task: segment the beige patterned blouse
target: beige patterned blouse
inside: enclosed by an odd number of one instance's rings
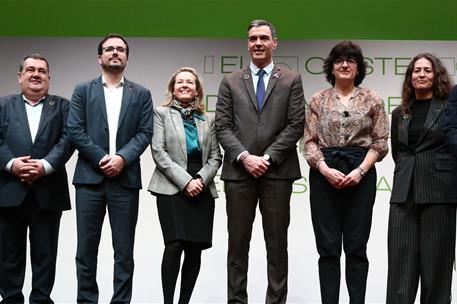
[[[325,159],[320,148],[354,146],[364,147],[377,154],[379,161],[388,153],[388,119],[380,97],[373,91],[369,89],[357,87],[352,97],[344,104],[339,101],[339,97],[334,88],[326,89],[318,92],[312,96],[306,116],[306,125],[304,135],[304,156],[311,168],[316,169],[318,162]]]

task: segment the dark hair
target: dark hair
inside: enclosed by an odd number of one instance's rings
[[[19,72],[22,72],[24,67],[24,64],[26,60],[31,58],[32,59],[42,60],[42,61],[46,62],[48,74],[49,74],[49,64],[46,58],[43,56],[37,53],[32,54],[28,55],[27,56],[23,58],[21,62],[19,64]]]
[[[188,72],[192,74],[195,78],[195,83],[197,91],[197,94],[195,102],[195,106],[196,110],[202,113],[204,112],[205,106],[203,99],[204,95],[202,84],[200,79],[195,69],[191,67],[182,67],[175,71],[168,82],[166,98],[162,105],[165,106],[171,106],[173,102],[174,96],[173,94],[176,81],[176,77],[183,72]]]
[[[264,26],[268,26],[271,32],[272,38],[276,38],[276,29],[274,25],[269,21],[260,19],[256,20],[254,20],[249,24],[248,29],[248,33],[251,28],[256,27]]]
[[[415,63],[420,59],[424,58],[430,61],[432,65],[434,75],[432,87],[433,92],[433,96],[442,99],[446,99],[449,95],[452,85],[452,80],[448,72],[439,58],[429,53],[420,53],[413,58],[409,64],[406,71],[404,80],[402,88],[402,105],[406,107],[409,103],[415,93],[415,89],[412,85],[412,75],[414,68]]]
[[[98,55],[101,55],[103,52],[103,44],[109,39],[114,38],[118,38],[122,40],[126,46],[126,54],[128,59],[129,53],[129,46],[125,38],[119,34],[113,33],[109,33],[99,42],[98,47]]]
[[[360,46],[353,42],[345,40],[340,42],[332,48],[328,56],[324,61],[323,69],[327,80],[333,87],[335,84],[335,78],[333,74],[333,69],[335,61],[340,58],[354,58],[357,63],[357,74],[354,80],[354,85],[357,86],[361,83],[365,77],[366,73],[366,69],[367,65],[364,59]]]

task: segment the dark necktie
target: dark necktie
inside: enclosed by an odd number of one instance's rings
[[[259,112],[262,109],[264,101],[265,93],[265,86],[263,76],[267,73],[262,69],[260,69],[257,74],[258,78],[257,86],[256,91],[257,100]]]

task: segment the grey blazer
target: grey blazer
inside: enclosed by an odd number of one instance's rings
[[[173,108],[164,106],[160,106],[154,109],[154,136],[151,145],[152,155],[156,166],[148,188],[148,190],[154,194],[160,194],[173,195],[183,190],[189,181],[193,178],[187,171],[187,159],[186,140],[184,126],[180,112]],[[218,197],[216,188],[213,180],[222,162],[222,157],[215,133],[214,121],[211,116],[205,113],[205,120],[195,120],[198,131],[199,142],[201,149],[203,166],[197,174],[201,176],[214,198]]]

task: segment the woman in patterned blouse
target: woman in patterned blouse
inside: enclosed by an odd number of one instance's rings
[[[366,246],[370,233],[372,212],[376,191],[376,171],[374,167],[375,162],[382,160],[388,151],[388,120],[380,97],[373,91],[359,86],[366,74],[366,65],[360,47],[351,41],[342,41],[332,48],[323,65],[326,78],[332,87],[318,92],[312,97],[307,114],[307,124],[304,137],[304,156],[311,168],[309,176],[311,212],[319,258],[319,270],[322,304],[339,303],[340,277],[340,259],[342,244],[346,255],[346,281],[351,303],[364,303],[368,265]]]

